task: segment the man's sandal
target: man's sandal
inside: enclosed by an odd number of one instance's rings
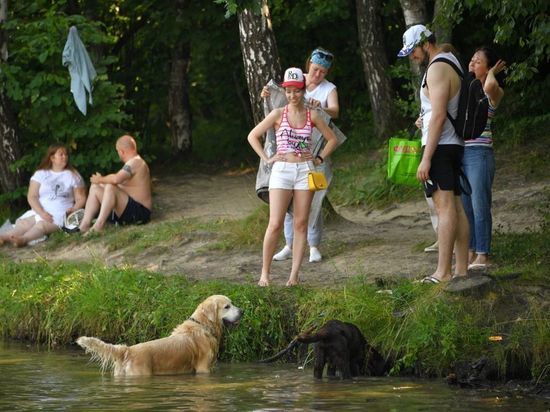
[[[427,284],[437,284],[441,283],[441,280],[433,276],[425,276],[420,282],[420,283]]]

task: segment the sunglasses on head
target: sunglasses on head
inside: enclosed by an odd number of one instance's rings
[[[334,56],[330,53],[319,50],[314,50],[312,54],[312,56],[317,56],[323,59],[328,62],[330,62],[333,60]]]

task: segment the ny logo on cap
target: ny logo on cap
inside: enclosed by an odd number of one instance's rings
[[[290,80],[298,80],[300,77],[298,73],[297,72],[289,71],[287,75],[289,81]]]

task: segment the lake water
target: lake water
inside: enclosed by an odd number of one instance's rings
[[[325,379],[321,381],[314,380],[311,368],[301,369],[289,364],[262,365],[249,363],[219,364],[209,376],[182,375],[141,378],[116,378],[107,373],[102,375],[97,365],[91,362],[80,348],[51,351],[17,343],[0,343],[0,411],[179,411],[291,411],[428,411],[480,411],[489,410],[516,411],[548,411],[550,403],[544,399],[509,396],[493,391],[475,391],[450,387],[441,380],[429,380],[394,378],[365,378],[344,382]]]

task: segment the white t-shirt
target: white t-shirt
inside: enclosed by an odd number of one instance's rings
[[[75,201],[74,196],[74,188],[84,186],[84,181],[80,175],[69,170],[64,170],[60,172],[56,172],[52,170],[37,170],[30,179],[40,184],[39,191],[39,201],[46,212],[53,216],[55,225],[62,226],[65,212],[74,205]],[[33,210],[30,210],[20,217],[20,220],[34,215],[37,222],[43,219]]]
[[[328,108],[328,96],[336,87],[334,84],[324,79],[316,88],[310,91],[308,91],[306,87],[305,97],[306,101],[310,99],[314,99],[320,102],[322,108]]]

